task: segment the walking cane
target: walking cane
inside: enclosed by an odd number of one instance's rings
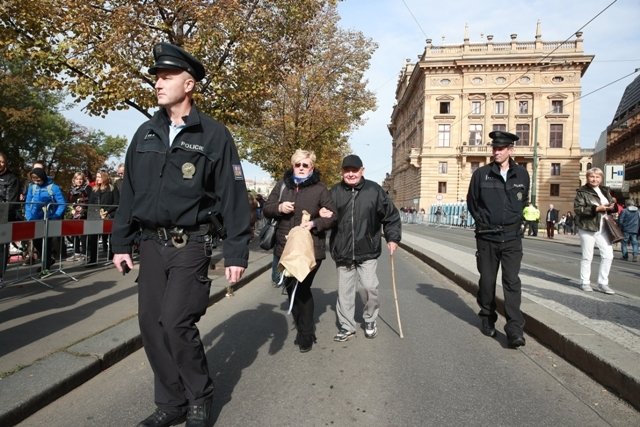
[[[393,254],[390,255],[391,271],[392,281],[392,285],[394,296],[396,311],[400,338],[404,338],[400,317],[396,286],[395,273],[394,259]]]

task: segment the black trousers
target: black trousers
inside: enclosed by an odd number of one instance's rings
[[[529,236],[534,235],[532,236],[537,236],[538,232],[538,222],[537,220],[535,221],[527,221],[527,225],[529,226],[528,233]]]
[[[524,326],[524,318],[520,309],[521,301],[521,281],[519,277],[519,272],[523,254],[522,249],[522,240],[518,239],[505,242],[494,242],[476,238],[477,246],[477,267],[480,274],[479,289],[477,296],[477,301],[480,308],[479,317],[489,317],[494,323],[497,319],[495,298],[497,274],[500,265],[502,269],[502,283],[504,295],[505,316],[507,321],[505,331],[508,336],[522,335]]]
[[[298,335],[315,337],[314,302],[311,290],[311,285],[323,260],[316,260],[317,265],[307,276],[304,281],[299,283],[295,293],[292,309],[292,313],[297,330]],[[296,279],[288,277],[286,285],[287,292],[289,296],[289,301],[291,299]]]
[[[154,374],[155,401],[157,406],[167,412],[173,413],[184,410],[187,404],[200,404],[211,398],[213,391],[213,383],[210,377],[205,352],[196,324],[205,313],[208,306],[211,281],[207,275],[210,258],[205,254],[204,244],[190,239],[185,247],[177,249],[170,244],[167,246],[156,240],[147,239],[140,242],[140,271],[138,280],[139,296],[139,321],[143,345]]]

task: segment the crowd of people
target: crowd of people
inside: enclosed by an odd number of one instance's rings
[[[104,219],[113,218],[113,214],[117,208],[119,197],[117,186],[124,173],[124,166],[120,165],[117,170],[120,175],[112,185],[110,174],[104,170],[97,171],[95,182],[89,170],[75,172],[68,186],[58,183],[47,174],[45,162],[37,161],[33,163],[25,180],[20,180],[17,174],[10,171],[8,158],[5,153],[0,153],[0,201],[8,203],[6,222],[72,219],[83,220],[88,219]],[[97,246],[98,240],[102,241],[104,251],[108,250],[109,235],[72,236],[67,239],[53,237],[35,239],[30,242],[15,242],[0,245],[0,255],[2,262],[0,266],[0,288],[2,286],[10,255],[10,244],[20,249],[21,261],[28,264],[43,263],[42,275],[46,274],[53,264],[62,259],[73,261],[88,259],[88,266],[97,262]],[[92,218],[87,214],[93,210],[98,213]],[[68,257],[68,247],[73,253]]]

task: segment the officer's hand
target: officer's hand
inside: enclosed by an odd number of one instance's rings
[[[392,256],[398,246],[396,242],[388,242],[387,245],[389,251]]]
[[[133,267],[133,262],[131,256],[127,253],[123,254],[114,254],[113,259],[113,263],[117,270],[121,273],[123,273],[123,269],[121,265],[122,262],[124,261],[129,268],[130,269],[134,268]]]
[[[225,276],[227,280],[230,284],[234,284],[238,282],[241,278],[246,268],[242,267],[234,266],[230,266],[225,268]]]

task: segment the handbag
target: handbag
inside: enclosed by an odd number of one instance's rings
[[[608,238],[611,244],[614,244],[624,240],[624,235],[617,223],[611,216],[605,214],[604,219],[604,228],[606,232]]]
[[[275,246],[276,238],[276,228],[278,223],[278,219],[272,218],[264,225],[260,232],[259,237],[259,245],[261,249],[267,250],[271,250]],[[279,204],[281,199],[285,184],[283,183],[280,190],[278,201]]]

